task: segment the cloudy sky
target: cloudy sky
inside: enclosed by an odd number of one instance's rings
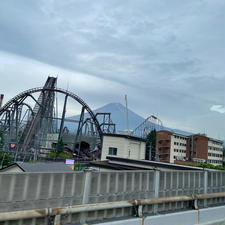
[[[129,108],[146,118],[153,113],[162,119],[164,125],[193,132],[205,132],[212,137],[224,139],[225,135],[225,96],[225,0],[113,0],[109,1],[103,0],[94,1],[86,0],[0,0],[0,92],[5,94],[5,102],[20,92],[30,88],[43,85],[48,75],[58,76],[58,87],[66,88],[82,97],[93,109],[111,102],[120,102],[124,104],[124,95],[128,94]]]

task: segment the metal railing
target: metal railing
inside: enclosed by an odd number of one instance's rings
[[[198,210],[198,200],[212,199],[214,198],[225,197],[225,192],[220,193],[203,194],[188,196],[178,196],[162,198],[155,198],[135,200],[128,201],[110,202],[105,203],[87,204],[70,206],[57,208],[47,208],[31,210],[18,211],[10,212],[6,212],[0,213],[0,221],[20,220],[21,219],[38,218],[48,216],[57,216],[57,221],[60,215],[89,212],[92,211],[96,211],[121,208],[134,207],[136,212],[134,216],[143,217],[143,206],[167,203],[178,202],[191,201],[194,209]]]

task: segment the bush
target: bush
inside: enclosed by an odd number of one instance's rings
[[[205,163],[199,163],[196,165],[190,162],[191,163],[187,163],[188,166],[191,166],[205,168],[214,169],[221,170],[225,170],[225,167],[224,167],[220,165],[214,166],[213,164]]]
[[[215,166],[211,164],[207,163],[200,163],[196,166],[199,167],[213,169],[221,170],[225,170],[225,168],[223,166],[219,165]]]
[[[2,149],[4,145],[4,136],[2,132],[0,130],[0,149]]]
[[[54,152],[52,152],[47,155],[51,158],[60,159],[66,159],[71,158],[73,157],[69,154],[64,152],[60,153]]]
[[[13,162],[13,158],[6,153],[0,153],[0,166],[6,166],[12,163]]]
[[[58,158],[64,158],[62,159],[72,158],[70,154],[66,153],[60,153],[58,156]]]
[[[225,168],[223,166],[219,165],[215,166],[215,169],[221,170],[225,170]]]

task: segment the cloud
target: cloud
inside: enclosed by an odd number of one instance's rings
[[[58,82],[57,84],[59,88],[67,89],[81,97],[91,108],[95,108],[112,101],[119,101],[119,98],[124,95],[124,91],[130,93],[129,88],[125,84],[121,84],[117,82],[108,80],[85,73],[74,71],[40,62],[32,59],[0,51],[0,62],[1,60],[0,69],[1,79],[5,85],[0,84],[1,85],[0,92],[5,94],[4,103],[5,103],[13,97],[21,92],[31,88],[40,87],[44,84],[48,76],[58,77]]]
[[[212,111],[218,112],[222,114],[225,113],[225,107],[222,105],[214,105],[209,109]]]
[[[53,0],[27,1],[6,0],[0,2],[0,27],[1,31],[0,40],[0,69],[1,75],[0,90],[10,97],[25,89],[42,85],[45,81],[47,75],[59,75],[59,86],[66,88],[68,83],[71,90],[87,100],[94,108],[109,102],[116,102],[124,98],[124,93],[128,94],[129,106],[135,111],[145,117],[153,113],[167,121],[176,121],[176,128],[191,127],[196,130],[202,130],[208,122],[209,107],[215,103],[224,101],[225,76],[225,52],[223,47],[225,43],[225,25],[225,1],[217,0],[190,0],[186,1],[174,0],[163,0],[103,1],[74,0],[62,1]],[[218,113],[211,119],[215,126],[210,126],[210,135],[214,135],[218,130],[225,135],[225,128]]]

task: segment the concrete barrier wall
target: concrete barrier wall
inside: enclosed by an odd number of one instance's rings
[[[101,172],[81,172],[47,173],[28,173],[0,174],[0,212],[31,209],[50,208],[74,205],[90,203],[96,203],[127,200],[175,196],[198,194],[204,193],[225,192],[225,171],[219,171],[207,172],[201,171],[148,171],[123,171]],[[130,216],[134,216],[134,208],[126,208],[96,211],[97,212],[88,212],[85,217],[87,221],[91,221],[100,220],[104,218],[112,218]],[[152,214],[190,209],[189,202],[175,202],[173,203],[160,204],[156,206],[144,206],[143,211],[146,214]],[[200,207],[206,207],[220,204],[224,204],[224,198],[216,198],[198,202]],[[66,222],[70,221],[79,221],[79,215],[69,215],[61,220]]]
[[[59,207],[65,205],[71,205],[82,204],[83,191],[84,183],[84,173],[80,172],[76,173],[71,172],[67,173],[31,173],[9,174],[0,174],[0,211],[11,211],[29,209],[33,209],[51,207]]]

